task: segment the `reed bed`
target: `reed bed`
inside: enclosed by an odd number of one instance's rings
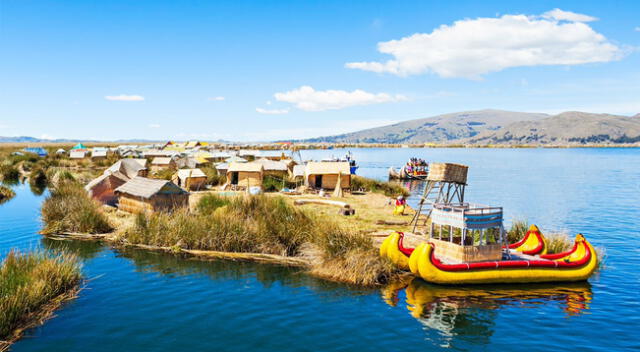
[[[137,214],[134,225],[125,230],[123,238],[127,243],[194,250],[270,254],[288,257],[299,257],[309,259],[311,273],[331,280],[363,285],[372,285],[386,282],[396,270],[378,256],[371,241],[367,236],[341,226],[330,220],[309,213],[288,203],[283,197],[271,196],[222,197],[211,194],[203,197],[199,202],[194,213],[189,213],[186,209],[170,213]],[[313,248],[314,255],[309,255],[308,248]]]
[[[390,197],[396,197],[401,195],[405,197],[409,197],[410,193],[407,189],[398,184],[393,183],[389,182],[385,182],[354,175],[352,175],[351,182],[351,191],[364,191],[369,192],[380,193]]]
[[[2,185],[0,185],[0,204],[1,204],[15,197],[15,192],[10,188],[6,186]]]
[[[64,299],[74,297],[81,279],[81,270],[79,262],[76,256],[64,253],[52,254],[48,252],[41,251],[26,253],[11,251],[0,265],[0,341],[0,350],[6,349],[8,345],[16,340],[21,336],[24,329],[35,326],[51,315]]]
[[[111,232],[113,230],[101,208],[100,204],[89,197],[87,193],[81,185],[75,182],[62,182],[58,185],[51,188],[50,194],[43,203],[41,212],[44,225],[42,232],[44,234],[50,234],[70,232],[88,233],[91,234]]]

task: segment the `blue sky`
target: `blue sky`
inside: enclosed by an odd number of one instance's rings
[[[329,135],[450,112],[488,108],[551,113],[572,110],[630,115],[640,113],[640,2],[636,1],[427,1],[101,1],[44,1],[0,0],[0,136],[25,135],[52,138],[110,139],[143,138],[151,139],[268,140]]]

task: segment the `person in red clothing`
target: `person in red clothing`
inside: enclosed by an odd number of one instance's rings
[[[395,202],[395,208],[393,214],[396,215],[404,215],[404,211],[406,206],[406,201],[402,195],[400,197],[399,195]]]

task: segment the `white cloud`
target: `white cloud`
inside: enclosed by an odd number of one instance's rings
[[[159,128],[161,127],[160,124],[149,124],[148,127],[151,128]]]
[[[317,91],[310,86],[301,86],[303,87],[282,93],[276,93],[274,96],[276,100],[293,104],[299,109],[306,111],[319,111],[337,109],[360,105],[366,105],[382,103],[395,102],[407,100],[406,96],[400,95],[391,95],[387,93],[371,93],[358,89],[353,91],[335,90]]]
[[[56,139],[52,136],[47,134],[41,134],[39,138],[45,140],[51,140]]]
[[[636,27],[635,26],[635,31],[636,31],[640,32],[640,26]]]
[[[120,94],[122,95],[110,96],[105,96],[105,99],[111,101],[126,101],[130,102],[137,101],[143,101],[145,100],[143,96],[137,95],[130,95]]]
[[[582,14],[580,14],[568,11],[564,11],[557,8],[547,12],[542,15],[543,18],[556,20],[559,21],[582,22],[589,22],[596,21],[599,19],[594,17]]]
[[[348,68],[406,76],[431,72],[443,77],[460,77],[478,79],[481,75],[512,67],[546,65],[573,65],[600,62],[607,62],[619,59],[624,55],[623,50],[592,29],[585,21],[596,19],[591,17],[558,10],[553,10],[542,16],[506,15],[495,18],[481,18],[456,21],[451,25],[443,25],[435,29],[430,33],[418,33],[396,40],[378,43],[378,51],[395,57],[384,62],[351,62],[344,65]]]
[[[276,115],[282,114],[286,114],[290,111],[287,109],[270,109],[256,108],[256,112],[263,114]]]
[[[218,96],[214,97],[210,97],[206,100],[211,101],[224,101],[225,99],[225,97],[221,96]]]

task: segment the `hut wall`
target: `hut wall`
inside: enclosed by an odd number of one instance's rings
[[[154,210],[153,204],[149,201],[151,200],[136,198],[126,194],[120,194],[118,198],[118,209],[131,213],[138,214],[136,213],[153,212]]]
[[[322,177],[322,189],[335,189],[338,179],[338,174],[323,174]],[[350,175],[342,175],[341,183],[342,189],[350,188]],[[308,186],[314,188],[316,183],[315,184],[316,175],[309,175]]]
[[[189,200],[189,194],[158,194],[153,196],[150,200],[154,211],[172,211],[179,208],[187,207]]]
[[[262,185],[262,173],[258,172],[253,172],[239,171],[238,174],[238,181],[237,185],[241,187],[245,187],[260,186]]]

